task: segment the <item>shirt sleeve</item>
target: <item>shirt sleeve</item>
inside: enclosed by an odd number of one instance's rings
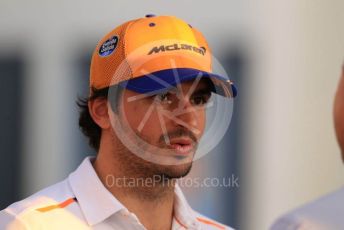
[[[27,230],[29,229],[22,220],[13,213],[10,211],[5,209],[5,210],[0,211],[0,229],[5,230]]]

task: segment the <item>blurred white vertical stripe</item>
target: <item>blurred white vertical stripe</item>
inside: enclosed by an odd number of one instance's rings
[[[252,47],[253,53],[253,64],[250,75],[252,81],[249,88],[250,94],[248,101],[249,112],[245,118],[248,123],[243,135],[246,140],[243,153],[244,157],[242,168],[245,179],[245,186],[243,199],[242,224],[243,229],[266,229],[277,216],[318,196],[334,189],[344,182],[343,166],[335,140],[332,124],[332,110],[333,98],[344,55],[344,16],[341,12],[344,7],[343,1],[281,1],[250,1],[249,13],[250,21],[250,29],[253,33]]]

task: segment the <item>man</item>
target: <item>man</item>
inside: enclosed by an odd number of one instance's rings
[[[299,208],[288,214],[278,219],[271,228],[273,230],[282,230],[286,229],[290,230],[299,229],[324,230],[331,230],[344,229],[344,220],[343,216],[344,210],[344,187],[334,192],[304,206]],[[334,109],[334,121],[337,138],[342,154],[342,159],[344,159],[344,65],[343,67],[342,74],[335,98]]]
[[[199,31],[176,17],[147,15],[146,17],[127,22],[116,28],[101,39],[93,54],[90,71],[90,97],[77,103],[81,110],[79,124],[83,132],[89,139],[89,143],[97,152],[97,157],[87,157],[75,172],[70,174],[67,179],[8,207],[0,213],[0,229],[147,229],[151,230],[178,229],[231,229],[226,226],[201,215],[191,209],[176,182],[177,179],[187,175],[191,167],[199,141],[205,130],[206,109],[212,92],[228,98],[233,98],[237,92],[230,79],[211,73],[211,54],[205,39]]]

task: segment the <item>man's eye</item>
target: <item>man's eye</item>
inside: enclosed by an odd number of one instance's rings
[[[159,102],[163,104],[171,104],[172,102],[172,100],[170,98],[170,93],[168,92],[163,92],[165,93],[157,94],[156,96]]]
[[[163,101],[168,99],[168,93],[161,93],[163,94],[159,94],[158,97],[160,101]]]
[[[197,95],[199,96],[194,96],[191,100],[192,104],[200,106],[198,105],[204,105],[209,101],[210,95]]]

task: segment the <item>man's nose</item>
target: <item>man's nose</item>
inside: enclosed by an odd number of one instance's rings
[[[178,107],[173,111],[174,114],[176,118],[176,123],[178,123],[178,125],[183,126],[188,129],[194,132],[196,127],[197,129],[198,121],[198,112],[196,109],[196,107],[191,104],[189,97],[182,97],[179,101]]]

